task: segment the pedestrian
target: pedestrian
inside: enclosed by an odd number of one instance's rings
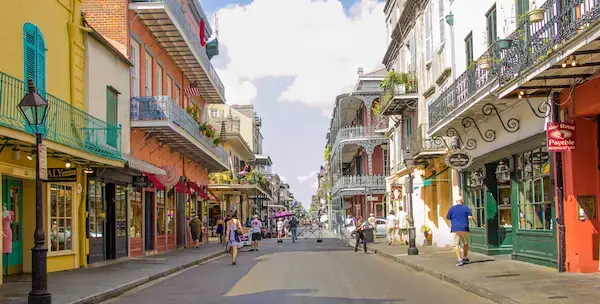
[[[283,222],[283,224],[284,238],[286,238],[287,239],[289,231],[288,229],[289,223],[289,222],[288,218],[285,218]]]
[[[191,220],[189,224],[190,226],[190,231],[192,239],[194,243],[193,247],[198,248],[199,246],[199,239],[201,235],[201,230],[202,226],[200,221],[197,215],[195,215]]]
[[[252,222],[251,220],[251,240],[252,242],[250,251],[258,251],[259,242],[261,239],[262,222],[259,219],[258,215],[254,214]]]
[[[459,196],[454,206],[450,208],[446,217],[451,223],[451,233],[453,237],[454,245],[454,249],[457,259],[456,266],[462,266],[469,262],[468,255],[468,251],[469,247],[468,243],[469,237],[469,221],[472,220],[472,212],[470,208],[464,205],[464,201],[462,196]],[[463,250],[463,254],[462,257],[460,248],[462,244]]]
[[[376,239],[376,233],[377,221],[374,214],[372,213],[370,213],[370,217],[367,219],[368,225],[372,228],[373,238],[374,243]]]
[[[290,220],[289,224],[291,232],[292,238],[294,244],[297,238],[297,231],[298,221],[296,217],[295,216]]]
[[[280,217],[277,221],[276,230],[277,228],[277,235],[278,241],[281,241],[284,234],[283,232],[284,226],[283,220]]]
[[[358,250],[359,242],[361,242],[362,241],[364,249],[364,252],[367,253],[367,248],[365,236],[365,232],[364,231],[368,224],[368,222],[363,220],[362,216],[359,216],[357,220],[357,225],[355,231],[356,237],[355,252],[359,251]]]
[[[395,236],[397,228],[397,219],[393,210],[392,209],[386,219],[386,223],[387,237],[389,244],[387,245],[395,246]]]
[[[237,212],[234,212],[233,216],[228,222],[228,227],[226,237],[228,241],[228,246],[232,254],[232,265],[236,265],[236,261],[238,249],[243,247],[243,244],[241,240],[241,237],[243,233],[242,229],[242,225],[237,216]]]
[[[401,244],[408,244],[404,237],[408,235],[408,214],[405,210],[404,212],[402,205],[401,207],[400,205],[399,210],[397,217],[399,231],[398,231],[400,239]]]
[[[224,222],[220,215],[216,222],[217,227],[216,228],[216,232],[219,238],[219,243],[221,243],[222,244],[224,240],[223,241],[224,227]]]

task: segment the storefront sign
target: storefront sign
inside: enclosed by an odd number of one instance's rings
[[[150,187],[150,185],[149,178],[146,176],[133,176],[132,186],[135,187],[141,188],[145,188]]]
[[[42,180],[47,180],[48,178],[47,157],[47,148],[43,144],[39,144],[38,147],[38,152],[39,172],[39,178]]]
[[[175,186],[180,180],[180,176],[179,171],[177,167],[172,165],[168,165],[170,166],[165,166],[161,168],[166,171],[166,175],[156,175],[156,178],[167,188],[171,188]]]
[[[75,168],[66,169],[64,168],[49,168],[48,171],[48,177],[47,181],[50,182],[76,182],[77,180],[77,169]]]
[[[460,171],[470,166],[472,162],[472,156],[464,151],[451,151],[446,157],[446,164],[447,166]]]
[[[570,151],[575,149],[575,124],[571,123],[563,122],[558,123],[547,123],[547,133],[548,151],[553,152]]]

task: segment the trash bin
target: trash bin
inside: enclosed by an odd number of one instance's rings
[[[373,230],[373,228],[367,228],[369,229],[365,229],[364,232],[365,241],[368,243],[374,243]]]

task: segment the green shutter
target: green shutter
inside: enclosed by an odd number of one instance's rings
[[[490,47],[497,39],[497,20],[496,5],[494,5],[486,15],[487,23],[487,32],[488,36],[487,37],[488,47]]]
[[[45,55],[46,51],[45,43],[42,35],[38,28],[36,28],[36,86],[38,91],[44,93],[46,92],[46,81],[45,77],[46,67],[45,61],[46,61]]]
[[[107,97],[106,108],[107,110],[106,121],[108,125],[106,143],[111,146],[116,147],[117,146],[118,138],[117,128],[116,128],[118,120],[117,116],[118,110],[118,101],[117,94],[112,88],[108,87],[106,93],[107,91]]]
[[[466,60],[467,70],[469,67],[473,62],[473,39],[472,32],[469,34],[465,40],[465,50]]]
[[[31,23],[26,22],[23,26],[24,73],[24,80],[25,84],[23,88],[24,94],[27,90],[27,86],[28,80],[33,80],[37,92],[45,99],[46,85],[45,74],[46,70],[45,57],[46,50],[43,37],[38,27]],[[31,127],[25,123],[25,130],[31,133],[35,133]],[[42,126],[40,130],[35,131],[46,134],[46,126]],[[52,112],[52,106],[47,110]]]
[[[406,131],[407,139],[411,136],[412,132],[412,128],[411,117],[407,117],[406,120]]]

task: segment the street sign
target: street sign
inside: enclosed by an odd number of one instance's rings
[[[39,172],[38,172],[40,180],[46,180],[48,179],[47,158],[47,148],[42,144],[38,144],[38,156],[37,154],[39,166]]]
[[[448,153],[446,157],[446,164],[447,166],[460,171],[470,166],[472,162],[472,156],[465,151],[460,150],[456,150]]]
[[[553,152],[570,151],[575,149],[575,124],[567,122],[562,122],[558,123],[547,123],[547,133],[548,151]]]

